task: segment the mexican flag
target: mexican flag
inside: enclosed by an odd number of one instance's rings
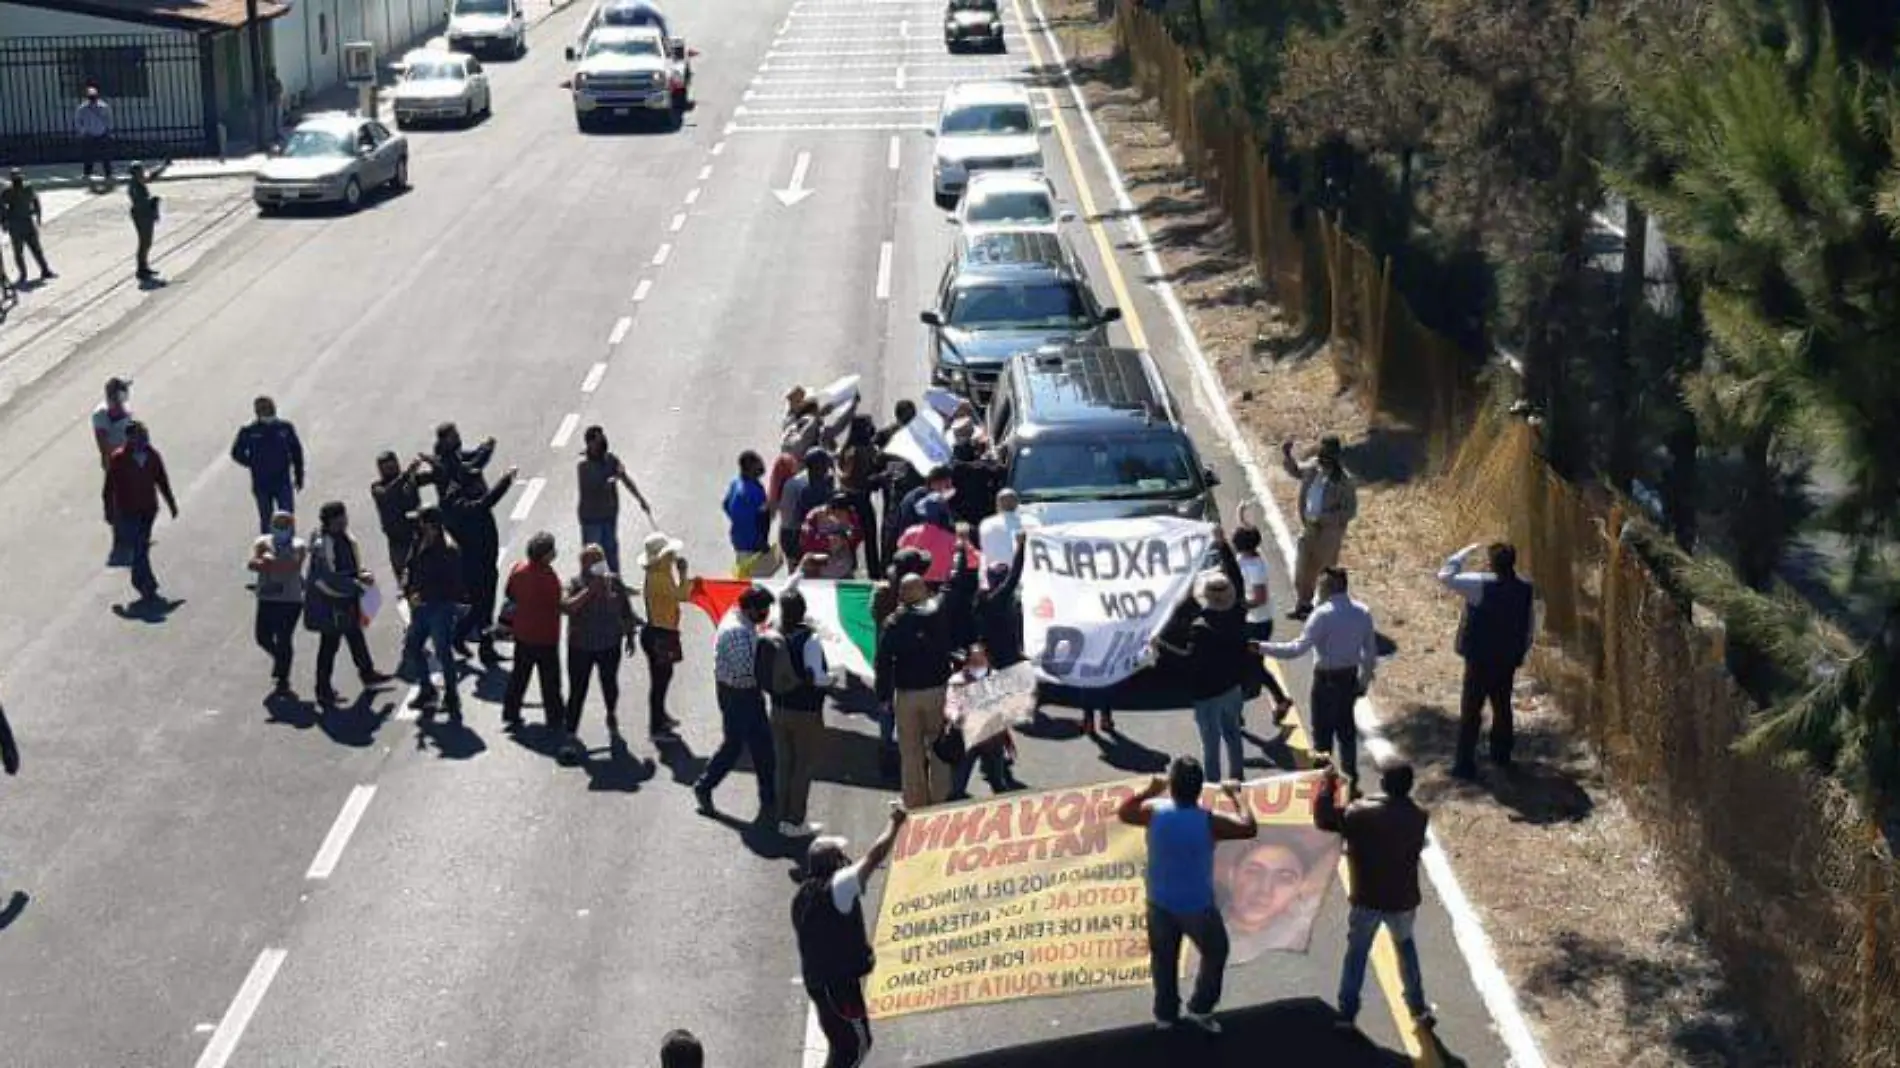
[[[873,676],[876,630],[871,611],[873,583],[866,581],[797,579],[797,588],[806,600],[808,621],[820,637],[828,663],[867,680]],[[698,578],[692,581],[688,600],[707,614],[716,626],[737,603],[741,594],[756,583],[739,579]],[[780,595],[794,580],[789,578],[757,580],[756,584]]]

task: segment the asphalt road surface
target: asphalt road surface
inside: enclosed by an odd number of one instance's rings
[[[668,530],[715,574],[727,558],[717,502],[737,451],[771,442],[783,388],[855,372],[879,415],[925,382],[918,312],[940,273],[952,232],[929,198],[927,121],[941,89],[959,78],[1036,76],[1022,8],[1010,3],[1008,55],[945,56],[937,4],[915,0],[706,0],[679,15],[698,59],[697,106],[682,131],[579,135],[559,81],[581,11],[563,11],[540,27],[524,61],[494,64],[495,116],[471,129],[413,133],[413,189],[351,215],[254,219],[9,404],[0,420],[0,558],[8,562],[0,636],[5,701],[27,763],[0,795],[0,1061],[23,1066],[648,1065],[661,1033],[681,1025],[702,1035],[717,1066],[817,1063],[786,915],[797,848],[752,826],[752,784],[744,771],[721,790],[722,819],[696,815],[688,785],[717,738],[706,623],[689,611],[686,660],[672,703],[690,749],[662,762],[637,730],[627,751],[608,751],[596,696],[581,730],[595,749],[584,769],[557,766],[532,728],[514,739],[498,730],[499,675],[474,683],[465,727],[416,723],[401,684],[359,695],[346,661],[337,678],[348,706],[323,718],[307,703],[267,704],[267,661],[251,642],[253,603],[242,566],[255,521],[246,478],[225,455],[256,394],[273,394],[310,449],[304,525],[323,499],[348,501],[374,568],[387,573],[367,491],[377,450],[422,451],[438,419],[500,441],[496,469],[519,464],[525,482],[498,509],[512,553],[542,527],[562,538],[564,572],[575,560],[574,426],[603,422]],[[1413,1059],[1378,987],[1368,986],[1363,1044],[1333,1036],[1327,1018],[1342,944],[1344,905],[1335,893],[1307,956],[1280,956],[1229,975],[1230,1033],[1218,1041],[1151,1033],[1142,990],[906,1017],[878,1028],[878,1064],[1057,1064],[1259,1063],[1278,1054],[1369,1066]],[[133,404],[168,460],[183,515],[159,524],[154,556],[170,610],[133,612],[124,572],[107,570],[88,414],[111,374],[135,377]],[[1191,372],[1118,222],[1076,232],[1103,297],[1130,312],[1127,338],[1157,352],[1234,504],[1246,480],[1201,410]],[[1018,777],[1040,787],[1159,770],[1169,753],[1199,751],[1187,712],[1125,712],[1122,742],[1024,737]],[[831,712],[835,752],[813,797],[813,816],[863,842],[880,826],[887,797],[868,720]],[[1437,905],[1427,904],[1418,928],[1444,1046],[1473,1065],[1505,1062]],[[1103,212],[1111,187],[1067,95],[1048,94],[1064,120],[1047,145],[1062,190],[1079,211]],[[388,614],[370,632],[381,667],[394,669],[400,624]],[[624,671],[630,725],[638,722],[645,668]],[[298,689],[309,694],[314,640],[299,634]],[[621,535],[629,559],[648,528],[630,508]],[[781,197],[804,156],[802,196]]]

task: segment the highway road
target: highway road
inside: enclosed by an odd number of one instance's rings
[[[663,762],[640,733],[610,752],[596,697],[581,730],[594,749],[585,767],[564,767],[498,727],[499,675],[470,688],[465,725],[417,724],[400,683],[359,696],[346,663],[337,680],[349,706],[322,718],[307,703],[271,704],[242,565],[255,524],[245,476],[225,455],[256,394],[272,394],[310,450],[305,526],[322,499],[347,501],[376,569],[387,572],[367,490],[378,450],[422,451],[437,420],[499,441],[496,466],[520,465],[524,482],[498,509],[514,553],[537,528],[554,531],[574,564],[576,425],[604,423],[664,527],[714,572],[727,558],[718,500],[737,452],[771,443],[784,388],[854,373],[880,416],[925,385],[920,311],[940,274],[953,232],[930,201],[927,126],[942,88],[956,80],[1007,76],[1037,83],[1061,120],[1046,146],[1062,192],[1088,220],[1075,234],[1104,299],[1130,314],[1121,338],[1153,349],[1186,407],[1200,448],[1224,475],[1229,515],[1247,485],[1122,223],[1101,217],[1114,186],[1026,8],[1009,2],[1006,56],[946,56],[937,32],[941,6],[921,0],[704,0],[677,13],[695,48],[698,104],[681,131],[580,135],[559,82],[581,11],[557,13],[521,62],[494,62],[495,116],[467,130],[413,131],[413,188],[354,214],[254,219],[0,410],[0,558],[8,562],[0,636],[0,691],[28,761],[22,778],[0,782],[0,899],[23,893],[0,935],[0,1061],[19,1066],[647,1065],[668,1028],[694,1029],[720,1066],[822,1064],[800,986],[787,912],[798,846],[753,827],[744,772],[720,793],[737,817],[698,816],[688,784],[717,739],[706,623],[689,611],[687,657],[673,700],[690,752]],[[1145,990],[913,1016],[878,1027],[876,1064],[1170,1064],[1194,1036],[1150,1034]],[[1192,1053],[1205,1064],[1260,1063],[1275,1051],[1342,1064],[1411,1063],[1415,1046],[1375,989],[1361,1021],[1370,1045],[1333,1035],[1325,1013],[1336,979],[1346,909],[1336,892],[1307,956],[1284,956],[1231,973],[1229,1035]],[[107,571],[88,414],[111,374],[134,377],[133,405],[169,462],[183,515],[159,525],[154,563],[174,606],[163,614],[128,612],[124,572]],[[1018,777],[1039,787],[1159,770],[1169,753],[1199,751],[1187,712],[1126,712],[1123,743],[1025,737]],[[834,751],[813,798],[813,817],[862,841],[876,831],[892,789],[879,776],[873,725],[833,710]],[[1419,933],[1444,1045],[1471,1065],[1503,1065],[1503,1053],[1435,901],[1422,913]],[[370,632],[381,667],[393,671],[400,628],[388,614]],[[307,696],[315,641],[300,633],[297,687]],[[646,522],[629,509],[620,536],[630,558]],[[637,709],[646,668],[631,663],[622,678]]]

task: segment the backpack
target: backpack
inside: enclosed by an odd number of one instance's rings
[[[757,649],[757,674],[763,688],[773,697],[782,697],[793,693],[806,686],[809,681],[804,676],[802,663],[803,642],[795,644],[786,636],[777,632],[761,635]]]

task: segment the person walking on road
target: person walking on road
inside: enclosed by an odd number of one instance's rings
[[[1466,601],[1456,640],[1456,650],[1464,661],[1460,727],[1452,775],[1467,779],[1477,778],[1477,748],[1485,703],[1490,703],[1493,718],[1488,748],[1492,762],[1503,771],[1511,768],[1514,739],[1513,697],[1516,673],[1528,655],[1535,631],[1534,589],[1516,574],[1516,547],[1500,541],[1487,547],[1474,543],[1453,554],[1436,573],[1439,581]],[[1490,567],[1489,572],[1466,572],[1466,561],[1481,548],[1485,548]]]
[[[256,616],[254,632],[257,644],[272,660],[272,674],[275,695],[289,694],[296,628],[304,609],[303,574],[308,553],[308,544],[296,535],[294,515],[287,511],[278,511],[272,515],[269,531],[255,540],[248,568],[256,574]]]
[[[1291,641],[1259,644],[1259,653],[1281,659],[1297,658],[1311,649],[1315,654],[1310,708],[1315,752],[1333,754],[1358,795],[1357,734],[1354,711],[1358,697],[1368,692],[1376,675],[1378,650],[1376,624],[1367,606],[1350,596],[1347,571],[1331,567],[1321,574],[1318,590],[1325,601],[1306,620],[1301,636]]]
[[[88,85],[85,90],[83,99],[75,112],[75,130],[80,142],[84,178],[90,182],[95,164],[100,167],[103,179],[109,184],[112,179],[111,146],[112,122],[111,107],[102,99],[98,87]]]
[[[703,1045],[692,1032],[682,1029],[676,1029],[663,1036],[660,1053],[660,1068],[705,1068],[705,1057]]]
[[[43,221],[41,202],[37,194],[26,181],[22,171],[16,168],[10,171],[8,185],[0,191],[0,228],[5,230],[10,240],[21,284],[27,281],[25,252],[31,250],[43,281],[57,277],[49,267],[40,242],[39,229]]]
[[[1246,607],[1246,637],[1255,643],[1271,641],[1274,618],[1270,584],[1270,569],[1261,552],[1262,534],[1248,520],[1248,505],[1243,504],[1241,514],[1242,523],[1233,533],[1231,540],[1241,580],[1242,598]],[[1266,668],[1261,657],[1249,656],[1255,685],[1250,690],[1264,688],[1275,701],[1273,719],[1276,726],[1282,724],[1293,705],[1278,677]]]
[[[952,769],[938,757],[933,744],[944,729],[948,681],[952,672],[952,642],[945,622],[923,576],[912,574],[900,579],[897,589],[900,606],[881,631],[876,646],[875,680],[878,697],[893,708],[898,739],[902,796],[907,807],[923,807],[944,801],[950,795]]]
[[[666,712],[666,700],[676,667],[684,658],[680,632],[681,608],[688,594],[688,563],[681,554],[682,543],[656,531],[647,536],[636,564],[643,574],[642,585],[646,622],[640,633],[640,646],[648,661],[649,677],[649,735],[656,741],[676,740],[679,723]]]
[[[415,541],[416,531],[413,515],[422,507],[420,487],[424,477],[421,470],[427,459],[418,455],[406,468],[402,466],[395,452],[386,450],[377,459],[378,479],[371,484],[371,494],[377,510],[379,525],[385,537],[392,567],[399,584],[403,583],[406,564]]]
[[[371,688],[389,679],[375,668],[363,631],[364,623],[361,601],[366,590],[375,583],[372,574],[364,567],[359,545],[349,532],[347,507],[340,501],[329,501],[319,509],[319,529],[310,542],[308,586],[305,614],[306,626],[320,634],[316,668],[316,694],[319,704],[334,705],[339,699],[332,682],[336,656],[340,646],[346,644],[362,685]]]
[[[260,533],[269,533],[274,512],[295,512],[295,493],[303,489],[305,469],[303,448],[294,425],[278,417],[274,400],[266,395],[254,400],[254,420],[238,429],[230,453],[232,460],[249,471],[260,524]]]
[[[788,837],[806,837],[817,833],[823,826],[806,820],[811,783],[825,743],[823,709],[831,677],[820,639],[807,620],[807,603],[794,586],[778,597],[779,625],[776,633],[763,634],[759,643],[756,668],[760,684],[770,696],[770,733],[776,762],[774,807],[780,819],[779,832]]]
[[[852,578],[856,568],[857,551],[865,539],[851,496],[840,490],[823,504],[807,513],[800,535],[800,554],[806,556],[821,555],[825,558],[819,577],[836,580]]]
[[[883,866],[909,813],[893,802],[886,827],[860,860],[850,861],[846,839],[829,835],[814,839],[808,851],[804,873],[792,902],[791,916],[801,963],[801,975],[818,1023],[829,1049],[824,1068],[856,1068],[863,1064],[873,1045],[863,984],[874,968],[875,956],[865,920],[862,899],[872,876]]]
[[[1201,808],[1200,801],[1206,777],[1200,764],[1190,756],[1174,757],[1166,777],[1156,776],[1145,790],[1124,800],[1116,813],[1121,823],[1147,828],[1147,921],[1154,992],[1154,1016],[1159,1029],[1171,1029],[1181,1016],[1179,989],[1180,951],[1184,936],[1199,953],[1198,973],[1185,1015],[1188,1022],[1211,1034],[1222,1030],[1213,1013],[1220,999],[1230,941],[1216,902],[1213,875],[1215,844],[1220,841],[1253,839],[1258,833],[1257,819],[1243,799],[1237,781],[1226,783],[1221,790],[1235,806],[1238,816]]]
[[[471,636],[478,640],[480,660],[491,668],[502,662],[490,630],[494,623],[496,591],[499,580],[500,533],[494,515],[495,507],[510,490],[519,471],[511,466],[493,487],[487,487],[478,469],[460,468],[460,479],[445,492],[441,505],[446,527],[460,547],[468,609],[454,634],[458,652],[467,657],[466,643]]]
[[[1294,581],[1297,604],[1289,614],[1290,619],[1303,620],[1312,613],[1317,577],[1326,569],[1336,567],[1347,528],[1358,512],[1355,483],[1341,463],[1341,439],[1330,435],[1321,440],[1316,457],[1303,465],[1295,460],[1293,441],[1282,443],[1282,463],[1287,474],[1299,483],[1298,498],[1302,526],[1298,541]]]
[[[437,693],[424,653],[425,641],[433,646],[443,677],[446,698],[443,705],[450,716],[459,720],[458,667],[453,648],[454,634],[466,602],[465,570],[460,547],[447,531],[440,506],[424,504],[411,517],[416,538],[401,567],[404,594],[411,607],[411,624],[405,636],[402,666],[419,685],[413,707],[426,708],[436,704]]]
[[[1420,857],[1427,841],[1429,814],[1410,797],[1415,775],[1410,765],[1399,762],[1381,769],[1382,796],[1352,801],[1342,811],[1338,799],[1339,773],[1330,764],[1325,767],[1321,787],[1314,797],[1313,820],[1316,827],[1343,836],[1350,878],[1348,934],[1337,1002],[1340,1027],[1355,1027],[1369,952],[1381,926],[1389,932],[1397,949],[1404,1001],[1418,1027],[1428,1031],[1435,1027],[1435,1017],[1425,999],[1419,955],[1413,935],[1416,912],[1422,900],[1418,878]]]
[[[603,428],[595,424],[584,431],[584,453],[576,465],[579,494],[578,519],[584,544],[599,544],[604,550],[609,569],[617,574],[621,570],[617,527],[619,511],[618,488],[624,486],[652,522],[652,512],[650,506],[618,457],[610,451],[608,440]]]
[[[114,529],[115,552],[122,552],[131,572],[132,585],[144,601],[156,599],[159,586],[150,562],[151,537],[161,498],[174,521],[178,512],[163,458],[151,444],[145,424],[132,419],[125,427],[125,444],[114,452],[107,465],[105,489],[106,516]]]
[[[746,450],[737,459],[738,473],[728,486],[721,508],[728,521],[729,541],[734,554],[734,576],[740,578],[765,578],[776,572],[779,562],[774,553],[770,535],[772,514],[763,480],[766,470],[762,457],[756,451]]]
[[[617,713],[622,649],[631,655],[641,623],[631,604],[631,593],[619,576],[610,569],[602,546],[589,544],[580,552],[580,573],[568,581],[561,606],[568,618],[568,692],[565,734],[576,739],[592,676],[597,675],[606,712],[605,722],[611,736],[619,737]]]
[[[510,730],[521,726],[521,708],[532,675],[539,674],[544,723],[551,734],[565,734],[567,716],[562,694],[560,671],[560,645],[562,630],[562,584],[552,565],[557,550],[553,534],[543,531],[530,536],[526,548],[526,558],[513,566],[506,582],[506,599],[513,607],[511,626],[514,643],[513,663],[502,703],[501,717]],[[571,744],[562,740],[564,755]]]
[[[157,274],[150,264],[150,252],[154,241],[155,229],[160,217],[160,198],[149,191],[144,166],[134,162],[129,169],[128,195],[130,204],[130,214],[136,237],[136,277],[141,280],[150,280]]]
[[[882,574],[882,557],[878,523],[872,496],[883,475],[882,453],[875,444],[876,424],[869,415],[854,415],[849,422],[844,445],[838,457],[838,478],[841,491],[847,494],[863,538],[865,573],[872,578]]]
[[[748,752],[755,771],[760,807],[756,823],[769,824],[776,800],[775,757],[764,694],[757,682],[757,653],[760,631],[770,616],[775,596],[763,587],[753,586],[742,593],[738,603],[717,626],[714,671],[717,701],[721,717],[722,739],[693,789],[701,812],[714,813],[714,793],[736,764],[741,752]]]

